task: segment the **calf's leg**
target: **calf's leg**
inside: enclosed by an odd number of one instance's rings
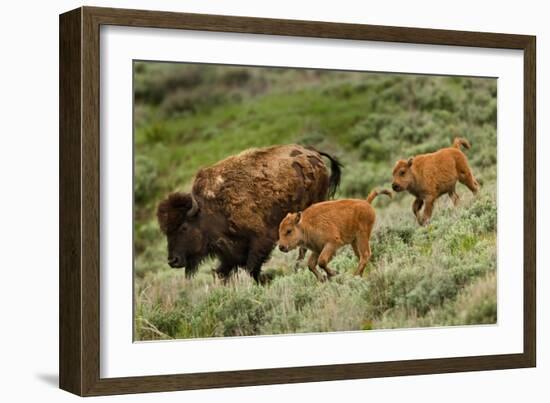
[[[308,267],[311,272],[315,275],[318,281],[323,281],[324,279],[320,272],[316,268],[319,255],[318,253],[312,252],[308,260]]]
[[[424,202],[422,199],[418,198],[416,198],[413,203],[412,206],[412,210],[417,220],[420,220],[419,216],[419,212],[422,207],[424,203]]]
[[[331,261],[339,246],[331,243],[327,243],[323,248],[319,256],[318,264],[326,273],[329,278],[334,276],[338,273],[328,267],[328,263]]]
[[[453,204],[455,207],[457,206],[459,201],[459,197],[454,188],[448,193],[449,197],[453,203]]]
[[[479,188],[479,184],[473,175],[470,169],[459,174],[458,180],[463,184],[468,187],[471,192],[475,195],[478,193]]]
[[[354,252],[358,260],[360,258],[360,254],[356,244],[356,241],[353,241],[351,245]]]
[[[425,205],[422,219],[418,221],[420,225],[427,225],[432,215],[435,199],[434,197],[430,197],[425,200]]]
[[[299,262],[303,260],[305,258],[307,251],[307,249],[303,247],[300,247],[299,249],[299,253],[294,265],[294,271],[297,272],[299,268]]]
[[[355,246],[358,251],[359,255],[359,263],[357,269],[354,274],[361,277],[369,260],[371,255],[370,240],[370,231],[360,234],[359,234],[355,242]]]

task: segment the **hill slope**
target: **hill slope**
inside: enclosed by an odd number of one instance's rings
[[[496,80],[489,79],[231,67],[154,63],[135,63],[135,290],[137,339],[246,335],[488,323],[496,322]],[[412,196],[402,194],[390,201],[382,199],[374,201],[378,219],[372,242],[373,257],[362,280],[351,276],[358,262],[349,248],[342,249],[331,265],[341,273],[331,282],[318,284],[306,268],[295,270],[294,255],[275,252],[263,269],[275,278],[267,287],[257,286],[242,272],[227,287],[215,281],[210,272],[213,262],[204,263],[195,279],[185,280],[183,273],[166,266],[166,242],[155,223],[155,204],[169,191],[188,189],[197,169],[249,147],[288,143],[308,144],[337,155],[345,165],[343,181],[337,198],[364,197],[375,187],[389,187],[394,161],[449,145],[455,135],[465,136],[474,147],[466,154],[483,188],[475,200],[463,185],[457,187],[462,203],[455,210],[444,197],[437,202],[432,223],[423,229],[416,225],[410,207]]]

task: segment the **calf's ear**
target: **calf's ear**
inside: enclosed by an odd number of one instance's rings
[[[412,166],[413,162],[413,157],[412,157],[408,159],[407,163],[409,167]]]
[[[295,219],[295,223],[298,224],[301,219],[301,213],[302,215],[301,211],[300,211],[296,213]]]

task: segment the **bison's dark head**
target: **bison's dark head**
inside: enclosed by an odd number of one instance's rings
[[[168,264],[174,268],[186,268],[186,276],[190,276],[194,274],[203,258],[207,255],[206,248],[206,243],[203,239],[203,234],[200,228],[200,207],[197,201],[191,194],[178,192],[171,194],[157,206],[157,218],[162,232],[166,235],[168,243]]]

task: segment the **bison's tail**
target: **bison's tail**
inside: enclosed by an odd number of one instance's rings
[[[391,191],[385,189],[378,191],[374,190],[370,192],[366,200],[370,205],[374,199],[379,195],[382,194],[384,194],[392,198],[393,195]]]
[[[454,140],[452,146],[460,150],[462,145],[465,149],[470,149],[471,147],[470,143],[464,138],[460,137],[456,137]]]
[[[343,165],[334,157],[326,153],[318,151],[320,155],[324,156],[330,160],[331,166],[331,173],[329,181],[329,186],[328,197],[333,198],[340,184],[341,178],[341,172]]]

